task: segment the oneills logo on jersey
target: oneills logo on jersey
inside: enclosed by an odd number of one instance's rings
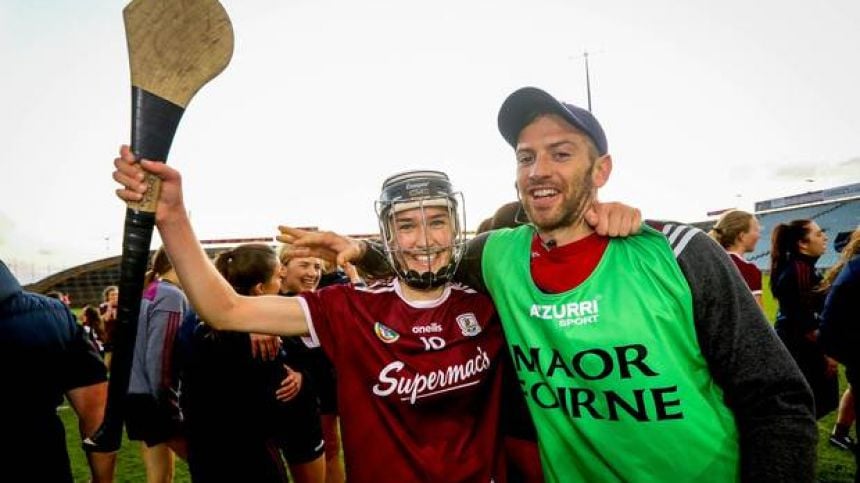
[[[379,339],[385,343],[394,343],[399,339],[400,335],[392,329],[386,326],[380,322],[375,322],[374,327],[374,331],[376,335]]]
[[[559,327],[578,326],[594,324],[598,322],[599,312],[599,296],[592,300],[550,305],[545,305],[533,304],[529,315],[534,318],[556,321]]]
[[[416,334],[420,334],[439,333],[443,332],[443,327],[437,322],[430,323],[432,324],[421,326],[416,326],[412,327],[412,332]]]
[[[476,316],[472,313],[465,313],[455,317],[463,335],[469,337],[473,337],[479,334],[482,330],[480,325],[477,320]]]

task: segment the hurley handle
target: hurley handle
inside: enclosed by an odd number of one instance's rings
[[[152,235],[155,223],[155,210],[162,182],[155,176],[147,174],[148,189],[141,201],[128,203],[125,220],[120,271],[119,298],[115,333],[113,337],[114,349],[111,368],[111,379],[108,390],[108,400],[103,423],[95,435],[84,442],[84,447],[89,451],[115,451],[120,447],[125,410],[125,404],[133,358],[137,324],[140,309],[144,278],[148,263]],[[132,93],[132,118],[131,149],[138,159],[165,161],[184,109],[142,89],[133,86]]]
[[[226,68],[232,56],[234,39],[232,25],[222,5],[216,0],[134,0],[123,9],[132,86],[132,114],[131,151],[138,158],[165,162],[177,128],[185,109],[193,96],[200,88]],[[119,291],[119,301],[107,405],[103,423],[94,435],[83,442],[87,451],[114,451],[120,447],[126,401],[145,274],[161,183],[157,178],[148,175],[149,188],[141,201],[128,204],[125,222]]]

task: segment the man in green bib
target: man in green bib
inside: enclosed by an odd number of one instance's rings
[[[497,307],[525,398],[536,427],[544,474],[548,481],[722,482],[727,481],[813,481],[817,438],[812,396],[799,370],[770,327],[730,259],[712,239],[694,227],[668,223],[647,223],[636,236],[613,238],[597,234],[628,235],[631,225],[627,219],[597,226],[588,211],[611,173],[612,163],[603,129],[589,111],[560,102],[540,89],[528,87],[513,92],[502,105],[498,118],[500,133],[516,151],[517,191],[529,224],[485,233],[470,240],[454,278],[477,290],[489,294]],[[370,273],[390,272],[377,245],[352,241],[327,244],[316,240],[298,244],[326,246],[343,260],[353,260]]]
[[[478,290],[487,290],[496,304],[537,432],[545,475],[551,481],[812,481],[817,435],[809,389],[723,251],[702,232],[692,227],[674,224],[645,225],[638,236],[611,239],[596,234],[583,215],[611,174],[612,163],[603,129],[589,111],[559,101],[538,88],[522,88],[507,97],[498,115],[499,131],[516,152],[518,196],[531,223],[514,229],[499,230],[474,240],[462,266],[462,280]]]

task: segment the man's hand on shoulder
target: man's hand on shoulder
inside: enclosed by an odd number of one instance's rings
[[[621,237],[626,237],[639,232],[641,228],[642,219],[640,210],[636,208],[617,202],[610,202],[606,203],[595,201],[592,206],[585,214],[585,220],[600,236]]]

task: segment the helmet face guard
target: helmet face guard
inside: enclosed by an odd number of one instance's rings
[[[461,193],[453,191],[447,175],[437,171],[411,171],[389,177],[383,184],[380,198],[376,203],[376,211],[380,227],[380,233],[389,262],[401,280],[411,287],[419,289],[427,289],[441,286],[452,279],[463,253],[466,243],[464,201]],[[437,257],[448,255],[448,261],[434,271],[433,266]],[[413,240],[408,247],[401,246],[403,238]],[[408,258],[414,265],[427,264],[423,267],[408,267]]]

